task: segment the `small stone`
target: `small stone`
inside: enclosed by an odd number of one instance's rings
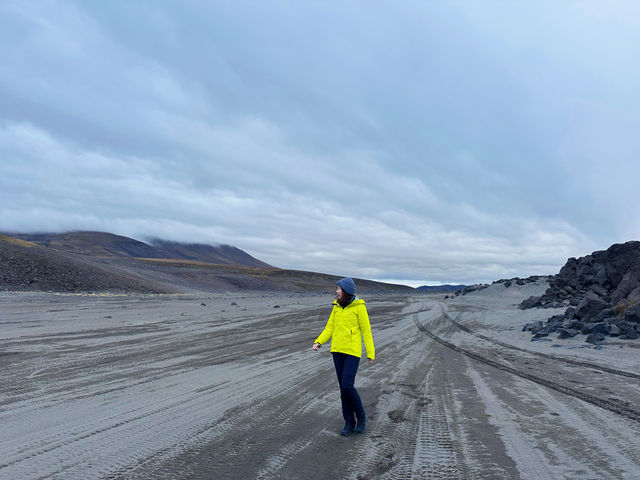
[[[605,323],[598,323],[596,324],[595,324],[592,330],[592,333],[601,333],[605,335],[609,334],[611,330],[611,326],[609,324]]]
[[[522,331],[530,331],[535,334],[534,330],[538,330],[542,328],[543,326],[542,321],[535,321],[537,322],[533,322],[527,323],[523,326]]]
[[[577,335],[577,334],[581,332],[578,330],[566,328],[560,328],[559,331],[558,339],[564,339],[571,338]]]
[[[602,333],[593,333],[589,335],[588,335],[585,341],[589,343],[596,344],[597,342],[601,342],[605,340],[605,335]]]

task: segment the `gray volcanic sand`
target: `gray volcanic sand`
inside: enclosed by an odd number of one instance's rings
[[[543,479],[640,478],[640,409],[639,342],[610,340],[599,349],[584,345],[583,338],[534,342],[520,329],[525,322],[547,318],[557,310],[518,310],[516,305],[524,298],[544,291],[543,283],[507,288],[499,284],[466,296],[442,301],[443,295],[366,296],[378,357],[371,365],[362,361],[356,382],[370,419],[366,433],[345,438],[338,435],[342,425],[339,394],[328,344],[315,353],[310,346],[323,327],[331,308],[331,288],[325,296],[281,295],[159,295],[107,296],[0,293],[0,426],[0,478],[128,478],[394,479],[398,478]]]

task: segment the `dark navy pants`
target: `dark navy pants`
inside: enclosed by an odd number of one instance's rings
[[[360,359],[359,357],[337,352],[332,352],[333,359],[340,388],[342,405],[343,416],[346,424],[351,425],[352,427],[356,425],[356,419],[361,419],[365,417],[365,414],[360,397],[354,385]]]

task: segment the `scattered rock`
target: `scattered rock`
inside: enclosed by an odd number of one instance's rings
[[[565,328],[580,330],[584,327],[585,323],[579,320],[575,319],[568,321],[564,326],[567,327]]]
[[[536,307],[538,307],[541,305],[540,301],[540,297],[530,296],[521,303],[519,308],[525,310],[523,309],[528,309]]]
[[[567,328],[560,328],[559,331],[558,339],[562,339],[571,338],[575,336],[579,333],[580,333],[580,330]]]
[[[538,331],[543,328],[543,322],[541,321],[538,321],[534,322],[528,323],[523,326],[522,331],[532,331],[530,332],[535,333]]]
[[[602,333],[593,333],[589,335],[588,335],[585,341],[589,343],[595,344],[601,342],[605,340],[605,335]]]

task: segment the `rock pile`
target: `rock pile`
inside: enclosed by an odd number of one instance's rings
[[[486,284],[476,284],[467,286],[464,288],[456,291],[455,294],[456,296],[463,295],[488,288],[489,286],[497,284],[502,284],[505,288],[509,288],[514,284],[521,286],[530,283],[534,283],[543,277],[534,275],[526,278],[521,278],[517,277],[509,279],[502,279],[492,282],[492,285]]]
[[[480,290],[484,289],[489,287],[489,284],[473,284],[475,285],[470,285],[465,287],[465,288],[458,290],[455,292],[455,296],[463,295]]]
[[[493,282],[493,284],[503,284],[505,288],[509,288],[514,284],[521,286],[530,283],[534,283],[543,278],[548,278],[541,276],[535,275],[525,278],[521,278],[517,277],[509,279],[501,279]]]
[[[592,343],[602,341],[607,336],[635,339],[640,337],[640,241],[631,241],[623,244],[615,244],[606,250],[596,252],[581,258],[570,258],[557,275],[550,279],[550,286],[541,297],[529,297],[520,304],[521,309],[538,307],[547,308],[567,307],[563,315],[556,315],[549,318],[546,323],[540,322],[527,323],[522,331],[531,331],[534,340],[558,332],[558,338],[567,338],[582,334],[588,335],[586,341]]]

